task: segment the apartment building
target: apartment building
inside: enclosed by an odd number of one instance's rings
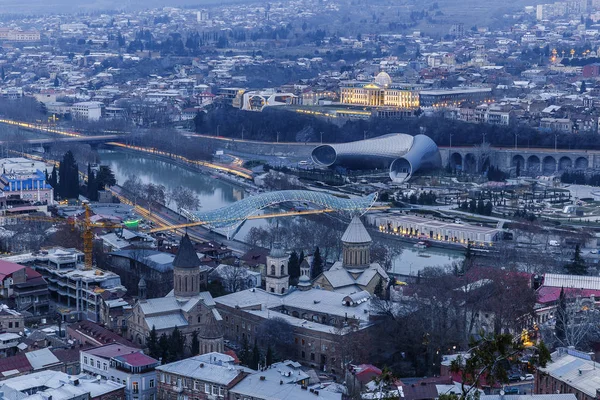
[[[105,380],[109,380],[118,384],[125,385],[125,400],[155,400],[157,387],[155,368],[160,365],[160,361],[145,355],[141,349],[130,347],[117,343],[113,343],[85,350],[80,351],[80,364],[83,372],[96,376],[100,376]]]

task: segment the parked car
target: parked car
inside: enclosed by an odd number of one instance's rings
[[[520,394],[520,392],[518,388],[514,387],[507,387],[509,388],[504,388],[504,394],[509,395],[513,395],[518,394],[516,395]]]
[[[523,381],[527,381],[534,380],[534,375],[532,374],[526,374],[520,378]]]
[[[508,378],[510,382],[520,381],[521,379],[521,375],[516,373],[513,373],[509,374]]]

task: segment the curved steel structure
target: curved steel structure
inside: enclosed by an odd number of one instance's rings
[[[339,144],[323,145],[316,147],[311,154],[312,158],[316,165],[327,166],[339,165],[353,169],[363,169],[390,168],[390,178],[395,182],[403,182],[409,179],[418,169],[435,168],[441,167],[441,156],[435,142],[425,135],[418,135],[414,136],[396,133],[365,140]]]
[[[347,199],[320,192],[304,190],[286,190],[282,191],[269,192],[247,197],[230,205],[212,211],[202,212],[192,212],[185,210],[181,211],[190,221],[201,222],[212,229],[226,229],[231,232],[236,229],[248,218],[264,208],[286,202],[295,202],[310,203],[326,209],[347,213],[353,215],[363,215],[373,204],[377,198],[377,193],[373,193],[367,196]]]

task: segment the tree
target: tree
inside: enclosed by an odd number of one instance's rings
[[[293,337],[293,327],[285,320],[282,318],[276,317],[265,320],[258,325],[257,337],[262,346],[266,346],[271,348],[273,352],[273,357],[282,360],[290,358],[294,356],[295,348]]]
[[[314,279],[320,275],[323,271],[323,260],[322,260],[319,247],[316,247],[315,253],[314,253],[312,266],[311,271],[312,277],[310,278]]]
[[[574,256],[571,263],[567,264],[565,268],[569,274],[576,275],[587,275],[587,267],[581,255],[580,245],[578,243],[575,248]]]
[[[258,348],[256,341],[253,347],[249,365],[249,368],[257,370],[259,366],[260,360],[260,352]]]
[[[268,367],[272,365],[273,363],[273,352],[271,346],[269,345],[267,349],[266,358],[266,366]]]
[[[158,359],[161,357],[157,333],[154,325],[153,325],[146,342],[149,351],[149,355],[154,358]]]
[[[249,366],[251,362],[251,353],[246,335],[243,335],[242,340],[240,355],[240,361],[242,365]]]
[[[288,264],[288,271],[290,278],[290,284],[293,285],[297,285],[300,275],[300,264],[298,256],[298,254],[295,250],[291,252]]]
[[[58,193],[61,198],[77,198],[79,194],[79,173],[77,164],[73,154],[70,149],[64,155],[59,167]]]
[[[200,202],[195,192],[189,188],[184,186],[179,185],[174,189],[170,193],[170,198],[175,204],[177,208],[177,212],[180,213],[182,209],[191,211],[196,210],[200,207]]]
[[[98,199],[98,186],[95,174],[93,170],[92,171],[91,166],[88,162],[87,177],[87,197],[88,197],[90,201],[97,201]]]
[[[470,399],[481,384],[492,386],[497,383],[508,383],[508,373],[507,369],[509,359],[521,357],[525,352],[525,348],[520,338],[516,339],[510,334],[501,334],[497,335],[487,335],[478,340],[470,340],[469,357],[458,356],[451,364],[451,371],[461,375],[461,400]],[[534,355],[531,359],[532,363],[539,367],[545,367],[550,360],[549,353],[542,342],[541,346],[528,348],[534,351]]]
[[[185,337],[176,325],[169,337],[169,344],[168,351],[170,362],[179,360],[184,357],[185,345]]]
[[[580,93],[586,93],[587,89],[586,86],[586,82],[584,81],[583,80],[580,86]]]
[[[54,80],[54,87],[56,87],[60,86],[60,82],[58,76],[56,76]]]
[[[198,355],[200,352],[200,343],[198,339],[198,332],[196,331],[194,331],[192,335],[191,342],[191,350],[192,356]]]
[[[98,171],[96,179],[99,190],[104,190],[106,186],[110,187],[116,185],[116,179],[114,174],[110,167],[106,165],[101,165]]]
[[[558,341],[562,343],[566,341],[566,327],[568,324],[567,306],[565,297],[564,288],[561,288],[559,299],[556,312],[555,335]]]
[[[164,364],[168,363],[172,361],[169,357],[169,339],[165,333],[163,333],[160,337],[158,343],[158,350],[157,354],[159,354],[158,360],[159,359],[160,359],[162,364]]]
[[[377,297],[382,298],[383,294],[383,284],[381,279],[380,279],[374,289],[374,293]]]

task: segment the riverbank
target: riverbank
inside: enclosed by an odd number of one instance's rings
[[[239,187],[245,190],[251,191],[258,190],[258,187],[250,180],[243,180],[221,172],[193,161],[179,159],[179,158],[168,155],[158,154],[154,152],[143,151],[138,149],[124,146],[121,146],[114,143],[107,143],[102,146],[110,150],[117,149],[125,153],[139,154],[181,167],[193,172],[198,172],[212,176],[214,176],[228,183]]]

